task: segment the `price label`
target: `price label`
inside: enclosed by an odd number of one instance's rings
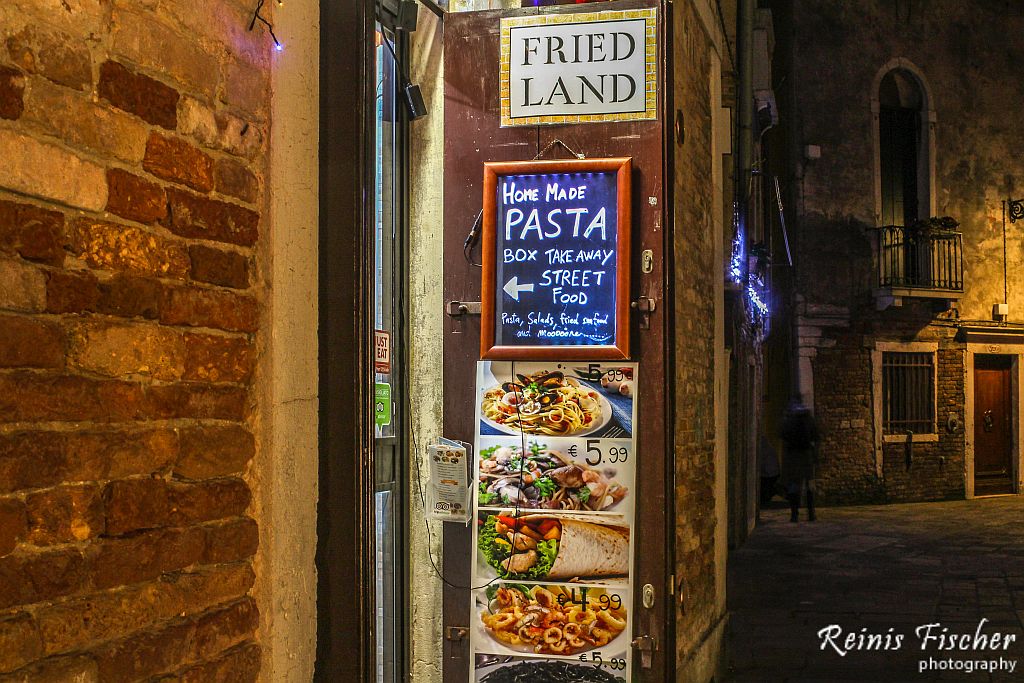
[[[624,671],[626,668],[626,662],[625,658],[615,657],[604,659],[600,651],[592,651],[594,652],[584,653],[579,655],[579,661],[584,662],[593,663],[595,668],[607,668],[605,669]]]
[[[569,594],[561,594],[557,600],[559,606],[564,608],[568,605],[578,605],[581,610],[591,609],[601,611],[616,610],[621,610],[623,605],[621,596],[613,593],[605,593],[596,598],[592,598],[588,599],[588,588],[572,588]]]
[[[606,463],[614,464],[627,462],[629,458],[629,448],[625,445],[602,448],[600,439],[588,439],[586,443],[586,463],[593,467]]]

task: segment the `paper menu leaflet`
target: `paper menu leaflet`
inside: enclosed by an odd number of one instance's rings
[[[428,502],[428,513],[432,518],[464,522],[470,518],[469,501],[469,480],[467,456],[467,448],[460,442],[440,438],[437,443],[428,446],[428,452],[430,479],[430,498]]]

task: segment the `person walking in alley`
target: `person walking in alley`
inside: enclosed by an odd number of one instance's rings
[[[817,451],[818,432],[814,417],[798,395],[789,406],[780,427],[780,434],[783,444],[783,474],[791,510],[791,522],[797,522],[801,495],[805,493],[809,521],[815,521],[814,498],[814,482]]]

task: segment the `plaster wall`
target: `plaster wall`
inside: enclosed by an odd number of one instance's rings
[[[252,476],[261,519],[256,588],[262,608],[260,631],[265,660],[260,678],[270,683],[312,680],[316,638],[316,511],[318,492],[318,365],[317,361],[318,257],[319,2],[289,3],[275,13],[275,31],[287,49],[274,54],[272,73],[272,119],[267,193],[271,236],[265,245],[263,276],[270,284],[269,312],[264,324],[270,331],[261,365],[264,413],[261,448]]]
[[[410,176],[410,272],[411,340],[410,397],[412,432],[410,512],[410,531],[411,665],[413,682],[436,683],[442,678],[442,604],[443,585],[433,568],[441,566],[442,522],[425,522],[420,492],[429,483],[425,444],[442,432],[443,385],[438,381],[443,375],[443,294],[442,290],[443,206],[443,92],[442,25],[434,15],[421,9],[418,27],[412,38],[412,81],[419,84],[429,110],[428,116],[411,123]]]

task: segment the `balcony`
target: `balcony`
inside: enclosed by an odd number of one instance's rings
[[[902,299],[907,297],[943,299],[950,301],[958,300],[963,292],[963,266],[962,233],[949,231],[912,231],[896,225],[877,228],[878,286],[875,292],[876,302],[879,309],[902,305]]]

